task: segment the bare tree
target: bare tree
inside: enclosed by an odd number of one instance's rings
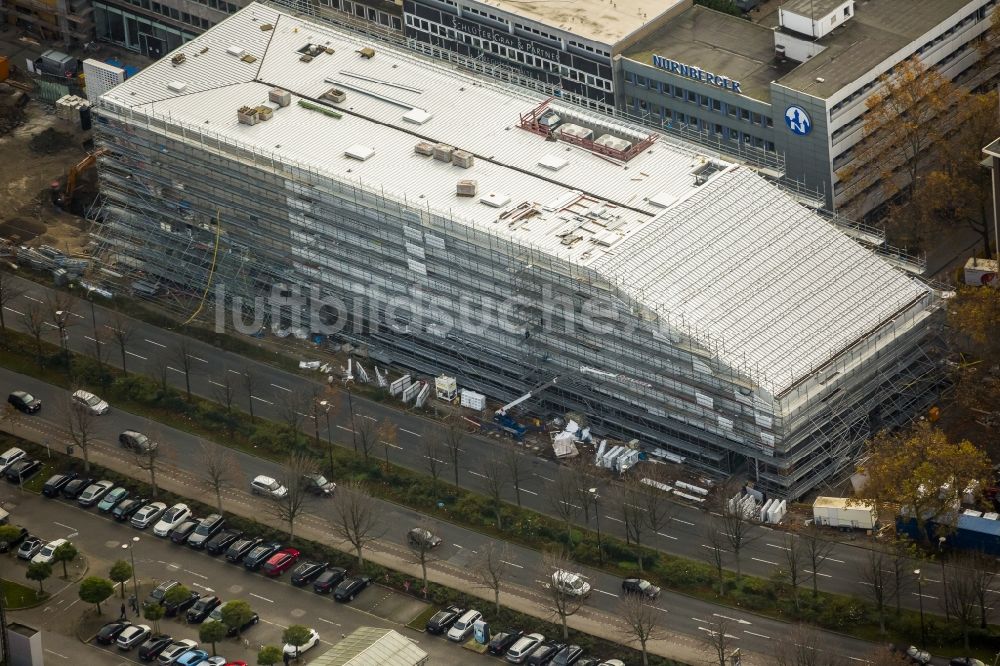
[[[503,462],[507,469],[507,475],[515,490],[516,503],[520,508],[521,504],[521,485],[528,473],[528,462],[526,458],[514,448],[507,448],[503,454]]]
[[[191,353],[193,347],[187,338],[182,336],[174,346],[172,356],[174,362],[180,366],[179,369],[183,372],[185,381],[186,398],[189,403],[192,400],[191,381],[190,381],[194,358]]]
[[[240,477],[240,462],[227,447],[206,441],[202,441],[200,445],[200,457],[199,461],[205,476],[205,485],[215,496],[219,513],[223,512],[222,494],[224,490],[236,485]]]
[[[398,428],[389,418],[384,418],[379,425],[377,432],[379,441],[384,447],[385,459],[385,469],[387,475],[389,471],[389,448],[395,446],[398,439]]]
[[[287,523],[289,532],[289,541],[293,541],[295,523],[307,508],[313,496],[310,491],[304,476],[316,473],[317,467],[314,459],[308,454],[301,452],[291,453],[285,460],[283,473],[280,481],[287,491],[282,496],[273,498],[272,511],[277,518]]]
[[[914,579],[911,574],[913,560],[918,556],[914,544],[903,540],[898,540],[889,545],[886,561],[892,575],[891,594],[895,601],[895,611],[897,618],[901,613],[901,601],[902,597],[910,587]]]
[[[835,653],[826,649],[823,642],[823,637],[813,628],[801,624],[792,629],[791,634],[780,640],[773,641],[773,662],[775,666],[846,666],[846,659]]]
[[[640,493],[636,494],[635,498],[643,510],[643,518],[650,531],[662,537],[671,524],[676,513],[676,504],[669,500],[666,494],[651,486],[639,485]],[[661,466],[654,466],[654,471],[648,477],[655,480],[663,475],[658,471]]]
[[[989,604],[988,594],[992,592],[992,586],[996,573],[992,568],[996,562],[979,550],[971,555],[967,564],[972,570],[975,578],[976,598],[980,614],[980,628],[985,630],[988,626],[988,618],[992,608]]]
[[[951,615],[958,624],[962,635],[964,647],[967,652],[970,647],[969,632],[972,627],[978,626],[981,615],[979,601],[988,592],[980,586],[985,580],[977,573],[977,567],[970,557],[961,557],[950,570],[944,585],[947,589],[944,601]]]
[[[436,527],[429,519],[423,519],[408,534],[407,542],[409,547],[409,560],[421,567],[422,579],[423,584],[422,588],[425,598],[428,590],[428,580],[427,569],[429,564],[437,559],[435,551],[436,545],[433,540],[435,533]],[[419,534],[416,530],[420,530]]]
[[[240,373],[243,387],[247,394],[248,403],[248,412],[250,416],[251,423],[255,423],[254,402],[257,385],[257,379],[255,374],[248,365]]]
[[[90,448],[93,443],[96,427],[96,417],[91,411],[69,401],[64,411],[66,420],[67,431],[74,445],[79,448],[83,456],[85,471],[89,472],[90,468],[89,457]]]
[[[636,558],[639,571],[643,571],[643,540],[647,535],[660,533],[671,521],[674,510],[673,505],[660,493],[651,487],[641,484],[634,476],[624,481],[619,490],[614,493],[613,497],[618,506],[625,530],[627,541],[636,547]]]
[[[868,553],[860,573],[861,582],[866,588],[869,596],[873,603],[878,617],[880,633],[885,634],[885,621],[886,607],[893,594],[895,583],[891,570],[887,569],[890,559],[881,547],[873,547]]]
[[[234,414],[235,396],[236,387],[230,373],[225,373],[216,380],[210,380],[213,387],[213,396],[216,402],[222,404],[226,412],[226,427],[227,433],[231,438],[234,432],[236,423]]]
[[[907,666],[911,663],[906,656],[893,651],[890,646],[878,646],[874,651],[865,655],[865,662],[870,666]]]
[[[24,311],[21,315],[21,320],[25,328],[32,337],[35,343],[36,355],[36,361],[40,369],[43,367],[43,352],[42,337],[45,332],[47,323],[44,312],[39,304],[32,302],[25,307]]]
[[[300,445],[300,436],[302,432],[303,420],[308,417],[304,411],[309,408],[307,402],[308,398],[299,392],[280,391],[275,397],[275,404],[279,417],[291,435],[293,445],[297,450]]]
[[[723,488],[720,494],[721,503],[720,510],[722,525],[730,550],[734,557],[736,565],[737,580],[741,579],[741,558],[743,550],[761,535],[754,533],[754,527],[742,504],[734,499],[734,486]],[[742,493],[741,489],[736,493]]]
[[[472,564],[471,570],[476,579],[478,587],[488,589],[493,593],[496,613],[500,614],[500,595],[510,569],[510,551],[506,542],[499,542],[491,540],[480,547]]]
[[[425,467],[432,478],[432,488],[436,494],[438,481],[444,466],[448,463],[440,457],[445,455],[441,444],[435,437],[425,437],[422,439],[423,445],[423,453]]]
[[[821,570],[832,552],[834,544],[824,538],[814,521],[800,535],[803,549],[805,553],[812,585],[812,595],[814,599],[818,596],[818,579]]]
[[[148,473],[150,478],[151,492],[151,497],[156,500],[158,493],[157,472],[161,464],[162,460],[167,454],[163,441],[163,437],[159,436],[155,436],[150,439],[145,447],[139,446],[134,451],[134,461],[136,466],[141,470]]]
[[[711,663],[721,666],[728,666],[736,637],[729,633],[729,621],[724,618],[718,618],[714,621],[709,623],[709,627],[698,627],[704,634],[701,638],[711,654]]]
[[[783,566],[781,571],[783,578],[791,585],[796,610],[800,610],[799,586],[801,585],[808,558],[807,550],[794,535],[786,534],[783,541]]]
[[[118,344],[121,357],[123,375],[127,376],[127,363],[128,345],[135,333],[135,328],[132,321],[116,311],[112,316],[111,322],[109,325],[112,336]]]
[[[378,422],[372,417],[365,415],[357,414],[354,419],[354,425],[356,436],[356,443],[360,446],[365,462],[368,462],[370,455],[375,451],[380,439],[380,435]]]
[[[583,510],[585,523],[589,525],[591,509],[591,503],[595,502],[594,494],[590,492],[591,484],[592,480],[580,459],[570,460],[566,466],[570,473],[577,496],[577,503]],[[596,513],[596,504],[594,509]]]
[[[0,328],[5,334],[6,330],[4,315],[4,310],[17,298],[24,294],[24,289],[18,284],[17,284],[12,276],[4,270],[0,269]]]
[[[486,459],[482,468],[482,473],[488,497],[492,500],[498,530],[502,530],[502,495],[509,482],[507,466],[494,456]]]
[[[725,574],[724,567],[727,542],[726,537],[722,534],[720,525],[713,517],[709,522],[706,528],[706,539],[710,554],[711,562],[716,571],[719,587],[719,597],[724,596],[725,592]]]
[[[553,573],[560,571],[571,571],[571,561],[564,551],[549,552],[543,553],[543,568],[548,574],[549,580],[544,583],[548,599],[548,607],[553,617],[558,619],[562,627],[562,640],[568,640],[568,618],[576,614],[584,605],[586,601],[586,596],[569,593],[561,587],[553,584],[551,578]]]
[[[548,485],[545,495],[553,512],[565,524],[567,548],[573,549],[572,529],[574,521],[581,507],[575,503],[578,499],[575,475],[565,467],[559,467],[554,482]]]
[[[618,616],[625,627],[629,642],[638,644],[641,650],[643,666],[648,666],[649,662],[647,644],[659,635],[661,628],[662,611],[651,604],[649,600],[643,595],[626,595],[618,602]]]
[[[464,436],[464,430],[460,416],[452,415],[445,422],[444,445],[447,451],[448,457],[450,462],[453,467],[454,477],[456,487],[460,486],[459,476],[460,472],[459,465],[461,454],[463,451],[461,447]]]
[[[379,505],[375,503],[361,484],[355,480],[338,487],[333,509],[333,516],[331,527],[335,535],[352,545],[357,555],[359,568],[364,566],[363,549],[369,544],[382,536],[382,516]]]
[[[70,360],[68,346],[68,330],[75,322],[73,310],[74,298],[62,292],[50,292],[47,303],[49,311],[59,335],[59,343],[67,373],[70,371]]]
[[[171,370],[170,359],[166,354],[155,354],[149,359],[152,366],[152,373],[155,379],[160,385],[161,394],[165,396],[169,391],[169,374]]]

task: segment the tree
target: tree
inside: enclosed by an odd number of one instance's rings
[[[879,646],[872,652],[866,655],[865,662],[870,666],[907,666],[911,663],[906,656],[893,651],[889,646]]]
[[[354,416],[354,427],[356,436],[355,440],[356,444],[360,446],[362,454],[366,463],[368,462],[370,454],[374,451],[379,442],[379,433],[378,422],[372,417],[366,415],[358,414]]]
[[[298,659],[299,655],[298,648],[305,644],[311,636],[310,628],[302,625],[291,625],[282,632],[282,640],[285,644],[294,646],[296,650],[295,658]]]
[[[236,387],[233,379],[231,373],[226,372],[216,380],[211,380],[214,400],[224,406],[226,413],[226,420],[225,425],[228,436],[232,437],[234,433],[237,422],[234,412]]]
[[[619,510],[624,524],[627,540],[636,547],[636,559],[639,571],[643,572],[643,540],[647,534],[659,534],[668,526],[673,517],[674,507],[661,492],[641,483],[634,477],[629,477],[623,483],[620,490],[616,495]]]
[[[976,592],[976,600],[980,614],[980,628],[985,630],[988,626],[988,619],[992,609],[988,595],[993,592],[992,585],[997,573],[992,570],[993,563],[990,557],[984,553],[976,551],[969,557],[965,563],[972,571]]]
[[[283,655],[282,648],[277,646],[262,646],[258,652],[257,663],[263,666],[273,666],[283,661]]]
[[[156,603],[152,604],[143,604],[142,610],[144,619],[153,623],[154,633],[160,633],[159,622],[165,615],[166,611],[164,606]]]
[[[378,539],[382,534],[381,526],[382,516],[380,505],[374,502],[361,484],[355,480],[338,487],[334,503],[331,527],[335,535],[353,546],[357,555],[359,567],[364,565],[363,549],[370,543]]]
[[[521,507],[521,485],[528,473],[527,459],[520,452],[513,448],[508,448],[504,451],[503,460],[507,470],[507,475],[515,490],[515,496],[518,507]]]
[[[892,597],[895,586],[894,577],[891,570],[887,568],[889,559],[883,549],[876,546],[869,550],[860,572],[861,582],[865,587],[874,606],[879,623],[880,633],[885,634],[885,613],[888,600]]]
[[[783,542],[783,566],[781,571],[783,578],[791,585],[796,611],[800,609],[799,589],[808,560],[808,554],[806,549],[794,535],[785,535]]]
[[[289,455],[285,460],[283,479],[279,479],[286,488],[286,493],[281,497],[273,498],[270,506],[275,517],[287,523],[289,534],[289,541],[293,541],[295,523],[307,508],[312,498],[305,476],[316,473],[317,467],[315,460],[308,454],[300,452]]]
[[[649,662],[647,647],[648,642],[655,639],[659,635],[661,627],[660,621],[662,611],[654,606],[642,595],[626,595],[618,602],[618,615],[625,627],[629,642],[637,643],[641,650],[643,666],[648,666]]]
[[[435,437],[424,437],[422,440],[424,452],[425,466],[432,479],[432,488],[435,493],[437,492],[437,485],[443,466],[448,463],[440,458],[444,454],[440,443]]]
[[[801,533],[800,537],[808,566],[812,585],[812,595],[814,599],[818,596],[818,577],[834,547],[833,543],[823,538],[818,527],[814,521]]]
[[[728,633],[729,627],[729,621],[724,618],[717,618],[714,622],[710,622],[708,627],[698,627],[705,633],[701,638],[711,654],[711,663],[717,663],[721,666],[727,666],[729,662],[729,657],[732,651],[732,647],[736,637]]]
[[[111,567],[109,573],[109,578],[114,582],[121,585],[121,599],[125,599],[126,586],[127,582],[133,575],[133,570],[130,564],[124,560],[118,560]]]
[[[223,513],[222,492],[238,483],[241,474],[240,462],[227,447],[203,440],[200,444],[200,465],[205,477],[205,486],[216,497],[216,506],[220,514]]]
[[[221,622],[214,620],[209,620],[202,623],[199,627],[199,640],[203,643],[210,643],[212,647],[212,655],[216,657],[216,643],[225,639],[228,633],[228,627]]]
[[[121,357],[123,375],[127,377],[127,363],[128,345],[135,333],[135,328],[133,322],[116,311],[112,316],[109,326],[112,336],[118,344]]]
[[[774,650],[772,655],[774,666],[846,666],[846,659],[829,650],[825,649],[823,636],[813,628],[802,625],[798,625],[792,629],[791,635],[773,642]]]
[[[67,580],[68,576],[67,564],[77,558],[79,553],[77,549],[72,543],[67,541],[56,548],[53,552],[53,561],[62,563],[64,573],[63,578]]]
[[[496,456],[491,456],[483,463],[482,474],[488,496],[492,502],[498,530],[502,530],[502,495],[509,481],[507,467]]]
[[[151,372],[152,376],[159,384],[161,398],[170,394],[170,382],[171,360],[169,355],[157,353],[148,361],[152,365]]]
[[[906,520],[915,520],[920,540],[927,541],[926,522],[949,518],[953,512],[952,507],[961,503],[963,493],[968,487],[985,488],[991,471],[990,462],[985,453],[967,440],[955,443],[950,442],[946,434],[926,421],[921,421],[908,431],[879,433],[866,447],[866,460],[858,469],[867,477],[867,483],[859,494],[859,499],[873,501],[880,508],[889,505],[901,505]]]
[[[0,542],[10,544],[19,538],[21,534],[21,528],[14,525],[6,524],[0,526]]]
[[[415,539],[408,540],[409,550],[408,552],[410,561],[421,566],[423,588],[425,596],[428,588],[428,579],[427,570],[428,564],[436,559],[432,543],[426,539]],[[435,534],[436,527],[431,521],[424,519],[416,527],[432,535]]]
[[[566,542],[567,548],[572,549],[574,545],[572,535],[573,522],[578,514],[579,506],[574,502],[578,501],[575,476],[565,467],[560,466],[557,470],[555,480],[547,488],[546,496],[553,512],[564,524],[566,531]]]
[[[167,591],[163,599],[163,605],[175,608],[188,599],[191,595],[191,590],[186,586],[182,584],[178,584]]]
[[[222,606],[221,611],[222,621],[229,630],[239,636],[244,626],[252,620],[254,616],[254,612],[251,607],[246,601],[237,599],[227,602]]]
[[[39,588],[39,594],[44,594],[43,582],[49,578],[52,574],[52,565],[47,562],[31,562],[28,566],[25,574],[27,579],[38,582]]]
[[[290,434],[292,445],[298,451],[303,445],[301,436],[302,432],[303,419],[307,417],[304,411],[308,409],[308,397],[299,392],[293,392],[281,391],[275,398],[275,405],[279,417]]]
[[[969,635],[970,629],[981,624],[985,627],[985,617],[988,606],[982,603],[989,592],[989,586],[992,581],[992,573],[988,573],[983,566],[987,563],[981,558],[978,562],[974,556],[968,555],[958,559],[955,566],[951,567],[947,577],[943,582],[946,591],[944,602],[950,614],[958,624],[966,652],[970,647]]]
[[[709,522],[706,528],[706,538],[710,553],[711,563],[716,571],[719,587],[719,596],[722,597],[725,593],[725,573],[724,569],[726,548],[726,538],[723,534],[720,526],[717,521],[713,518]]]
[[[719,512],[721,516],[722,533],[728,542],[729,550],[733,554],[736,565],[737,580],[741,579],[741,554],[748,545],[760,537],[760,533],[754,534],[755,528],[739,500],[742,496],[742,490],[731,484],[723,488],[719,495],[720,499]]]
[[[584,596],[566,593],[561,587],[551,584],[551,574],[557,571],[571,571],[571,561],[564,551],[550,551],[543,554],[543,568],[549,575],[549,579],[543,584],[547,594],[548,608],[554,618],[558,619],[562,627],[562,639],[567,641],[569,636],[568,623],[568,618],[576,614],[584,605],[586,600]]]
[[[73,402],[68,402],[63,412],[66,419],[67,430],[74,445],[81,451],[84,461],[84,470],[88,473],[90,469],[89,450],[95,435],[96,423],[96,416],[88,409],[84,408]]]
[[[36,356],[36,361],[39,368],[44,366],[43,355],[42,337],[45,331],[46,318],[39,304],[31,301],[25,308],[20,317],[25,328],[35,342]]]
[[[476,581],[477,586],[489,590],[493,593],[496,615],[500,614],[500,595],[510,569],[510,562],[511,557],[508,545],[504,542],[499,542],[491,540],[483,544],[478,550],[475,558],[471,565],[471,569]]]
[[[464,437],[464,430],[460,415],[452,415],[445,420],[444,445],[446,449],[450,463],[453,468],[455,484],[456,488],[460,486],[459,476],[460,472],[459,464],[461,455],[464,451],[461,447]]]
[[[151,492],[151,497],[155,500],[158,495],[158,487],[156,474],[162,459],[166,454],[166,449],[161,436],[154,440],[150,441],[146,447],[136,447],[134,454],[134,461],[136,466],[141,470],[148,473],[150,478]]]
[[[177,364],[184,375],[185,382],[186,398],[188,402],[192,401],[191,383],[190,379],[194,358],[191,353],[192,349],[192,345],[188,338],[181,336],[174,346],[172,351],[173,361]]]
[[[248,411],[251,419],[251,423],[255,423],[254,406],[255,392],[257,384],[256,377],[248,365],[240,374],[243,387],[247,394],[248,406]]]
[[[948,328],[953,348],[967,360],[956,369],[955,397],[960,404],[968,409],[1000,419],[1000,373],[996,369],[1000,363],[1000,336],[994,335],[995,322],[1000,320],[1000,290],[976,287],[959,287],[956,296],[948,301]]]
[[[68,328],[72,326],[74,322],[72,309],[74,304],[74,298],[62,292],[50,292],[47,303],[49,311],[59,335],[59,343],[63,358],[63,362],[69,375],[70,369],[70,359],[68,347]]]
[[[114,591],[113,583],[109,580],[94,576],[89,576],[82,580],[79,587],[79,596],[81,600],[87,603],[95,604],[98,614],[102,613],[100,604],[112,596]]]
[[[4,316],[4,312],[14,300],[23,295],[24,289],[18,284],[17,284],[12,276],[4,270],[0,269],[0,329],[4,334],[4,338],[6,343],[6,325]]]

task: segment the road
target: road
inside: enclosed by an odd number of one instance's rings
[[[179,340],[186,339],[190,356],[192,392],[215,400],[226,376],[235,377],[250,369],[257,387],[251,398],[237,381],[234,398],[237,405],[246,412],[252,399],[255,414],[280,422],[283,407],[292,395],[308,395],[313,388],[324,388],[325,384],[246,358],[133,319],[135,330],[128,347],[128,370],[139,370],[155,376],[162,359],[168,359],[168,381],[183,390],[185,374],[176,359]],[[352,399],[355,413],[379,420],[388,418],[399,427],[398,439],[390,454],[393,462],[427,474],[426,440],[446,441],[442,425],[433,420],[355,395]],[[686,505],[678,505],[671,529],[646,539],[646,545],[675,555],[706,562],[706,511]],[[858,572],[863,570],[868,557],[866,548],[837,542],[819,574],[820,590],[866,598],[867,592]],[[762,526],[751,530],[743,547],[742,569],[745,574],[768,578],[781,566],[784,533]],[[463,440],[459,476],[462,486],[486,494],[482,463],[495,454],[497,447],[510,444],[470,434]],[[98,306],[93,309],[96,321],[92,320],[90,303],[78,300],[68,333],[70,349],[89,355],[94,355],[94,327],[108,337],[111,311]],[[557,475],[558,463],[535,456],[528,456],[528,473],[521,489],[521,503],[526,507],[552,516],[552,504],[543,490]],[[17,284],[25,289],[24,295],[9,302],[6,309],[8,327],[25,330],[20,315],[29,304],[44,308],[52,290],[32,282],[18,279]],[[350,448],[351,419],[345,407],[331,422],[328,432],[325,421],[320,424],[322,437],[331,437],[339,444]],[[925,609],[943,613],[943,608],[937,608],[943,595],[934,590],[940,585],[937,575],[925,580]],[[601,527],[604,532],[624,539],[623,522],[602,506]],[[111,338],[107,339],[109,362],[120,363],[118,345]],[[595,477],[593,481],[599,495],[608,496],[608,481]],[[440,460],[441,478],[452,479],[455,474],[446,460]],[[905,605],[917,609],[918,599],[916,591],[906,594]],[[52,342],[58,342],[54,324],[50,324]],[[506,498],[514,501],[514,489],[506,489]],[[305,432],[312,434],[312,422],[306,424]],[[582,525],[581,515],[575,521]]]

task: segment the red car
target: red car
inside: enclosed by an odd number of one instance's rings
[[[271,577],[278,576],[296,564],[300,557],[300,553],[297,549],[291,548],[284,548],[272,556],[264,565],[262,569],[264,574]]]

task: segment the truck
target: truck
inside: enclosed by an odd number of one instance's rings
[[[869,530],[874,529],[878,522],[877,512],[874,503],[861,501],[851,501],[846,498],[821,496],[816,498],[813,505],[813,516],[816,524],[841,528],[862,529]]]

